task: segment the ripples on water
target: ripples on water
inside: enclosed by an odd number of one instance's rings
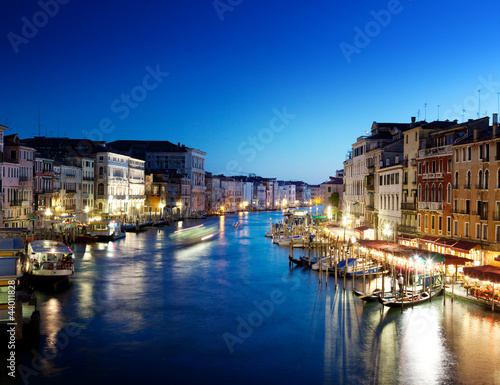
[[[403,311],[383,309],[379,303],[365,303],[352,295],[352,281],[348,280],[346,292],[340,286],[335,292],[333,276],[326,287],[318,284],[318,275],[309,269],[288,267],[288,249],[275,247],[263,234],[269,227],[269,218],[280,219],[280,213],[252,213],[240,215],[227,215],[221,222],[221,233],[210,242],[184,247],[173,246],[168,236],[175,228],[152,229],[140,234],[128,233],[126,238],[113,243],[74,246],[77,262],[73,286],[58,294],[39,293],[39,302],[42,318],[42,336],[38,350],[47,358],[42,358],[40,374],[29,378],[29,384],[147,383],[203,383],[252,384],[259,383],[318,384],[322,383],[403,384],[487,384],[500,383],[497,359],[500,347],[500,326],[497,314],[460,301],[442,303],[442,296],[431,303]],[[30,369],[32,356],[27,353],[22,356],[22,363]],[[67,337],[67,327],[79,334]],[[231,227],[238,219],[243,225],[239,228]],[[203,223],[217,223],[220,219],[212,218]]]

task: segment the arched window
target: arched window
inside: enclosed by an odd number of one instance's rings
[[[489,188],[489,170],[485,170],[484,175],[484,188],[487,189]]]
[[[478,188],[482,188],[483,186],[483,171],[481,170],[479,170],[478,177]]]
[[[99,211],[102,211],[103,205],[102,203],[99,203],[98,206]]]
[[[425,187],[425,197],[424,201],[427,202],[429,201],[429,187],[427,184]]]
[[[105,184],[102,183],[98,184],[98,195],[104,195],[104,185]]]
[[[435,197],[436,199],[435,192],[435,185],[433,184],[431,188],[431,202],[435,202],[436,201]]]
[[[417,201],[421,201],[421,186],[419,183],[418,188],[417,197]]]
[[[438,188],[438,200],[436,201],[440,202],[443,202],[443,188],[441,183]]]
[[[450,203],[451,203],[452,191],[452,186],[450,182],[447,187],[447,202]]]

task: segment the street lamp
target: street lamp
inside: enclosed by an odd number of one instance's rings
[[[329,206],[327,208],[327,217],[330,222],[332,219],[332,208],[333,207]]]
[[[392,231],[389,225],[390,224],[385,224],[384,228],[382,232],[383,234],[387,239],[387,243],[388,245],[388,241],[392,234]]]

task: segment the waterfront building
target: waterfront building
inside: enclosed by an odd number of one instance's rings
[[[16,164],[20,165],[17,169],[18,182],[17,191],[15,187],[11,187],[11,192],[16,191],[16,199],[11,200],[10,208],[15,208],[16,214],[14,221],[16,227],[31,227],[30,223],[33,218],[33,171],[35,150],[19,140],[18,134],[6,135],[4,141],[4,160],[10,164],[9,168],[12,168],[12,164]]]
[[[290,206],[296,206],[298,202],[296,196],[295,185],[284,181],[278,181],[278,195],[277,200],[280,206],[284,208]]]
[[[500,175],[499,171],[500,149],[498,130],[498,115],[493,113],[493,126],[489,127],[488,117],[464,123],[467,128],[467,134],[460,140],[453,144],[453,183],[451,235],[455,238],[459,238],[468,242],[462,242],[462,250],[456,250],[465,256],[473,259],[479,264],[485,264],[500,265],[495,259],[500,253]]]
[[[34,187],[33,191],[34,197],[34,206],[35,228],[40,228],[42,225],[44,217],[52,215],[52,205],[54,166],[54,160],[42,155],[39,151],[35,153],[34,170]]]
[[[319,185],[320,193],[320,201],[326,206],[331,205],[331,199],[332,195],[336,193],[338,196],[339,202],[337,207],[339,210],[342,206],[342,203],[344,191],[344,182],[343,178],[339,177],[334,177],[330,176],[328,181],[323,182]]]
[[[262,183],[258,182],[254,182],[253,196],[252,201],[252,208],[255,210],[264,210],[266,209],[267,199],[267,191],[266,186]]]
[[[419,122],[415,127],[411,128],[404,133],[404,155],[403,178],[403,191],[401,207],[401,223],[396,229],[400,239],[407,241],[407,244],[417,247],[417,206],[417,158],[419,157],[420,143],[425,139],[433,132],[451,127],[456,125],[457,121],[434,121],[429,123],[425,122]]]
[[[145,199],[144,190],[144,161],[139,159],[131,158],[130,156],[110,151],[100,151],[96,153],[96,188],[97,192],[95,201],[96,203],[97,213],[120,216],[127,220],[135,221],[138,217],[144,213],[144,203]]]
[[[187,174],[190,180],[190,189],[191,195],[189,204],[184,206],[184,212],[205,212],[205,161],[206,153],[196,149],[187,147],[179,143],[176,145],[168,141],[117,140],[108,144],[109,149],[121,152],[138,159],[144,160],[146,168],[154,170],[172,170],[177,171],[182,174]]]
[[[2,188],[4,201],[3,202],[3,211],[4,209],[3,223],[4,227],[23,227],[20,219],[21,217],[21,206],[19,190],[19,164],[17,163],[4,160],[2,167]]]
[[[60,204],[56,209],[56,216],[72,216],[81,221],[82,207],[82,192],[81,188],[82,184],[82,169],[68,161],[61,159],[55,161],[60,167],[60,188],[59,192]]]
[[[431,132],[427,138],[422,139],[417,160],[418,207],[417,230],[420,236],[421,247],[434,251],[441,252],[454,253],[453,249],[460,248],[455,245],[457,238],[470,238],[469,227],[465,226],[463,235],[452,230],[453,223],[452,210],[453,188],[452,184],[453,166],[452,157],[454,144],[458,144],[472,134],[472,131],[479,129],[484,130],[488,128],[488,118],[482,118],[477,120],[451,125],[453,126]],[[470,180],[466,181],[467,175],[463,176],[464,185],[455,187],[470,190]],[[470,254],[471,258],[478,262],[481,258],[481,254],[475,252]],[[475,243],[466,243],[471,246],[469,250],[475,249]]]
[[[321,194],[321,190],[320,185],[310,185],[311,195],[311,201],[315,204],[322,204],[323,202],[323,198]]]
[[[205,210],[208,214],[212,214],[220,212],[220,207],[224,205],[223,195],[223,191],[221,185],[221,179],[219,175],[214,176],[211,172],[206,172],[205,179],[206,186],[205,197]]]
[[[4,215],[5,215],[4,208],[4,203],[5,195],[4,197],[3,179],[3,175],[4,174],[0,173],[0,227],[3,227]],[[0,124],[0,159],[4,159],[4,132],[9,128],[5,126]]]
[[[311,201],[311,189],[307,183],[300,181],[292,181],[291,184],[295,185],[295,189],[296,199],[298,201],[298,205],[301,206],[306,206],[310,205]]]
[[[348,152],[346,161],[344,163],[344,182],[345,188],[343,200],[343,210],[344,214],[351,218],[355,227],[364,224],[373,226],[377,225],[374,214],[368,217],[366,207],[372,208],[376,199],[373,195],[375,174],[373,169],[368,170],[367,153],[377,149],[382,148],[411,127],[411,124],[403,123],[381,123],[373,122],[369,136],[360,136],[352,146],[352,150]],[[371,187],[372,191],[372,195],[368,195],[367,182]],[[374,158],[373,153],[368,157]]]

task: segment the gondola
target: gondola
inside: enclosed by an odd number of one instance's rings
[[[354,294],[361,299],[367,302],[377,302],[382,292],[380,289],[376,289],[371,293],[367,294],[357,290],[353,289]]]
[[[296,259],[291,256],[289,256],[289,261],[294,264],[298,266],[303,266],[308,262],[301,259]]]
[[[429,291],[422,292],[412,295],[408,295],[402,298],[400,297],[378,297],[378,301],[384,305],[390,308],[398,308],[421,304],[430,300],[438,295],[442,292],[442,288],[432,290],[429,294]]]

